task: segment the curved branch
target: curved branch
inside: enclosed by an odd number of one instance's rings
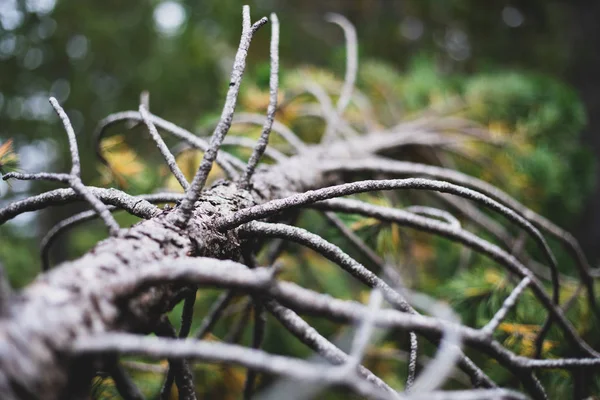
[[[87,189],[96,197],[105,204],[114,206],[122,209],[135,216],[146,219],[153,217],[160,210],[149,202],[162,203],[175,203],[183,198],[183,194],[173,193],[162,193],[138,196],[132,196],[113,188],[108,189],[89,186]],[[51,206],[67,204],[72,202],[85,200],[81,194],[72,189],[57,189],[33,196],[22,200],[16,201],[1,209],[0,210],[0,225],[13,218],[23,213],[40,210]]]
[[[274,119],[272,126],[272,131],[280,135],[295,151],[299,153],[306,150],[307,146],[292,130],[282,123]],[[241,112],[233,117],[233,124],[249,124],[264,125],[265,123],[266,117],[259,114],[245,112]]]
[[[342,251],[340,248],[328,242],[319,236],[311,233],[303,229],[280,224],[264,223],[254,221],[245,225],[240,228],[242,235],[251,234],[255,236],[282,238],[299,243],[312,249],[338,265],[356,278],[368,287],[380,289],[386,300],[396,309],[413,314],[416,312],[397,291],[393,290],[390,286],[362,265]],[[468,368],[464,360],[468,360],[467,356],[462,356],[463,361],[462,366],[466,368],[468,373],[472,376],[476,376],[490,386],[494,385],[484,373],[473,365]]]
[[[381,190],[404,189],[431,190],[452,194],[475,201],[499,213],[523,228],[536,242],[548,260],[552,273],[553,294],[552,300],[555,304],[559,304],[559,286],[558,269],[555,258],[545,240],[538,230],[525,219],[509,208],[478,192],[443,181],[436,181],[419,178],[407,178],[409,179],[385,180],[371,180],[354,182],[301,193],[241,210],[230,216],[222,218],[216,221],[215,225],[221,230],[231,229],[245,222],[267,217],[283,210],[316,202],[322,200],[354,194]]]
[[[349,387],[359,395],[378,398],[385,398],[378,389],[369,384],[365,384],[363,380],[354,379],[355,374],[351,373],[344,367],[333,367],[316,364],[281,356],[270,355],[260,350],[250,349],[236,345],[190,339],[180,340],[152,337],[144,337],[136,335],[113,333],[113,334],[87,338],[77,341],[73,347],[74,354],[94,354],[115,353],[131,355],[140,355],[153,358],[165,358],[196,359],[209,362],[236,364],[262,372],[285,376],[291,378],[311,381],[328,385],[341,385]]]
[[[596,315],[600,317],[600,312],[596,303],[593,285],[593,277],[592,270],[581,248],[573,236],[547,219],[528,208],[498,188],[483,181],[460,172],[439,167],[422,164],[377,158],[373,159],[357,160],[352,163],[326,163],[322,166],[325,171],[338,172],[367,172],[404,175],[408,174],[428,176],[437,179],[443,179],[453,183],[465,186],[476,190],[514,210],[540,228],[544,230],[560,241],[574,258],[576,262],[576,266],[582,280],[585,284],[590,304]]]
[[[133,121],[142,122],[142,119],[138,111],[124,111],[112,114],[100,121],[94,132],[95,150],[97,156],[103,164],[108,165],[108,162],[102,153],[101,142],[107,128],[112,125],[122,121]],[[204,151],[208,148],[208,143],[201,138],[182,128],[153,114],[149,113],[149,120],[158,127],[178,138],[182,139],[194,148]],[[234,179],[239,175],[237,170],[242,170],[246,167],[242,162],[233,156],[227,153],[220,153],[215,161],[223,170],[230,179]]]
[[[347,18],[342,15],[335,13],[329,13],[325,16],[327,21],[338,25],[343,29],[346,42],[346,71],[343,86],[336,106],[338,116],[341,116],[351,100],[356,80],[358,68],[358,41],[355,27]]]
[[[542,285],[533,275],[530,271],[515,258],[497,246],[490,243],[467,231],[453,227],[444,223],[399,210],[377,206],[350,199],[330,199],[314,206],[336,211],[355,213],[391,222],[396,222],[417,229],[432,232],[460,242],[484,254],[508,268],[512,272],[523,278],[529,278],[531,282],[531,288],[538,299],[548,310],[551,316],[556,319],[569,341],[580,350],[595,358],[599,354],[583,341],[562,311],[547,295]]]

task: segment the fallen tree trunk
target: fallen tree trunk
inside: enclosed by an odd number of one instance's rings
[[[64,390],[72,391],[74,382],[69,382],[69,376],[77,380],[86,389],[94,366],[88,366],[87,377],[80,371],[73,376],[73,369],[80,369],[81,365],[73,365],[73,359],[64,354],[74,340],[83,336],[113,331],[151,332],[163,314],[173,306],[173,297],[181,287],[174,285],[153,288],[130,299],[130,293],[122,293],[122,285],[142,276],[144,266],[169,258],[209,257],[236,260],[240,258],[243,243],[234,230],[223,233],[214,229],[214,221],[240,209],[298,192],[321,187],[335,180],[330,174],[327,179],[318,166],[322,164],[319,155],[326,154],[330,158],[349,161],[358,156],[343,145],[334,153],[320,147],[315,147],[302,156],[295,157],[284,163],[259,170],[254,179],[254,190],[250,192],[239,188],[234,182],[220,182],[203,194],[194,211],[194,215],[186,229],[177,228],[167,217],[171,211],[164,211],[152,219],[142,222],[100,243],[81,259],[65,263],[38,278],[22,292],[7,299],[0,323],[0,384],[0,393],[14,393],[15,398],[63,399],[68,397]]]
[[[24,212],[73,201],[88,201],[94,209],[59,225],[52,234],[96,215],[102,217],[111,235],[79,259],[62,264],[45,273],[20,292],[10,294],[4,281],[0,299],[0,392],[5,399],[74,399],[86,397],[91,379],[100,368],[109,371],[125,399],[138,399],[142,397],[117,364],[119,353],[169,358],[170,370],[162,395],[167,396],[174,380],[183,399],[195,399],[192,377],[186,359],[233,363],[255,370],[328,385],[346,386],[358,394],[374,398],[400,398],[400,394],[360,364],[373,325],[410,331],[410,363],[405,396],[434,395],[456,363],[468,374],[475,389],[464,394],[487,397],[522,398],[520,394],[498,389],[493,381],[458,348],[463,342],[511,371],[527,393],[536,398],[547,398],[533,371],[539,368],[557,368],[571,371],[600,365],[600,356],[577,333],[559,305],[559,275],[555,259],[540,229],[557,237],[574,255],[582,282],[587,290],[591,309],[597,312],[592,280],[599,272],[592,270],[570,235],[491,185],[448,169],[380,158],[382,153],[393,158],[395,150],[407,144],[446,144],[447,139],[414,124],[386,131],[342,138],[338,130],[352,135],[352,128],[341,118],[355,79],[356,60],[349,54],[348,75],[336,110],[323,104],[327,126],[322,145],[306,145],[274,120],[277,102],[277,52],[278,26],[273,15],[271,95],[262,135],[241,175],[237,174],[241,161],[218,151],[231,124],[250,40],[266,19],[250,24],[249,10],[245,7],[242,36],[222,117],[209,143],[176,126],[149,113],[142,104],[138,111],[115,114],[102,122],[99,137],[106,126],[124,119],[144,122],[185,194],[151,195],[133,197],[119,191],[87,187],[81,181],[76,137],[63,109],[51,99],[67,130],[73,163],[70,174],[7,174],[2,178],[43,179],[68,183],[72,189],[60,189],[16,202],[0,210],[0,223]],[[451,311],[430,307],[434,317],[419,316],[400,287],[377,276],[389,267],[330,211],[362,215],[437,235],[459,243],[497,262],[521,280],[493,319],[481,330],[462,326]],[[448,213],[426,207],[402,210],[335,198],[359,193],[405,189],[435,191],[462,197],[503,216],[533,238],[550,271],[551,295],[520,258],[462,228],[460,222]],[[374,292],[369,309],[354,302],[338,300],[276,279],[276,269],[257,268],[254,258],[267,238],[297,242],[335,263]],[[548,312],[548,321],[535,343],[540,346],[548,329],[555,323],[579,359],[535,360],[515,355],[491,336],[525,289],[530,289]],[[196,289],[207,287],[230,289],[211,310],[198,338],[203,337],[236,291],[250,296],[256,315],[252,349],[200,341],[181,341],[189,332]],[[316,370],[314,364],[260,352],[264,309],[272,313],[286,329],[332,364]],[[326,210],[326,216],[369,262],[368,268],[316,234],[285,224],[290,215],[307,207]],[[296,312],[321,316],[343,323],[361,322],[350,354],[346,354],[313,329]],[[206,153],[194,180],[189,184],[158,133],[156,125]],[[256,166],[264,153],[272,126],[298,151],[288,158],[279,153],[277,164]],[[416,376],[417,333],[439,346],[438,356],[420,376]],[[146,219],[130,228],[120,230],[107,205]],[[178,339],[164,315],[185,298],[184,319]],[[219,181],[203,191],[212,163],[218,163],[233,179]],[[351,25],[338,15],[330,20],[343,27],[348,40],[355,40]],[[255,373],[248,374],[244,396],[252,396]],[[378,292],[395,310],[379,310]],[[178,202],[175,207],[156,208],[149,202]],[[327,103],[317,86],[306,90]],[[398,175],[425,176],[439,180],[415,178],[395,179]],[[379,179],[356,182],[364,174],[374,175]],[[278,253],[276,247],[267,267],[271,267]],[[140,337],[154,332],[163,338]]]

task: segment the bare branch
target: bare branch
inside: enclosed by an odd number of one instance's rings
[[[270,355],[262,351],[235,345],[189,339],[181,340],[113,333],[105,335],[78,340],[73,347],[73,351],[77,354],[95,354],[114,353],[145,356],[158,359],[167,357],[174,359],[197,359],[206,362],[236,364],[262,372],[274,374],[296,379],[323,383],[329,385],[341,385],[349,387],[359,395],[378,398],[382,396],[374,386],[367,384],[361,384],[362,380],[354,380],[352,374],[347,374],[345,369],[315,364],[282,356]]]
[[[257,236],[284,238],[305,245],[337,264],[367,286],[380,289],[385,299],[395,308],[406,312],[415,313],[415,311],[398,292],[389,287],[386,283],[349,256],[336,246],[328,242],[317,235],[310,233],[303,229],[280,224],[274,224],[262,223],[254,221],[241,227],[242,234],[251,234]],[[463,363],[462,366],[466,366],[471,375],[476,374],[479,379],[489,380],[485,374],[473,365],[471,369]],[[463,360],[468,359],[463,356]]]
[[[144,397],[137,386],[133,382],[127,373],[117,359],[111,363],[109,368],[109,372],[114,382],[118,392],[124,400],[143,400]]]
[[[226,136],[223,142],[223,146],[227,145],[236,146],[242,147],[250,149],[255,149],[256,142],[249,138],[241,136]],[[263,154],[269,157],[278,162],[284,162],[288,157],[284,154],[278,150],[272,147],[266,147]]]
[[[427,393],[435,390],[443,384],[449,376],[456,362],[460,358],[461,352],[461,337],[459,331],[454,327],[459,324],[459,319],[448,305],[441,302],[436,301],[425,295],[420,293],[411,293],[410,297],[417,307],[424,309],[439,320],[451,322],[444,328],[444,335],[435,357],[425,368],[412,385],[410,391],[416,393]]]
[[[271,69],[269,86],[270,90],[269,102],[267,110],[267,116],[261,135],[251,156],[247,164],[245,172],[242,181],[242,187],[247,189],[250,184],[250,180],[259,161],[264,153],[269,141],[269,137],[277,108],[278,93],[279,77],[278,79],[279,69],[279,22],[276,14],[272,13],[271,18],[272,29],[270,49],[270,69]]]
[[[272,125],[272,131],[280,135],[298,153],[304,151],[307,147],[289,127],[274,119]],[[253,124],[264,125],[267,117],[258,114],[243,112],[235,115],[233,118],[233,123],[240,124]]]
[[[174,214],[174,222],[181,227],[187,225],[195,204],[199,197],[216,157],[223,140],[231,125],[242,77],[245,67],[245,61],[252,37],[256,30],[267,22],[266,18],[261,19],[250,27],[250,10],[248,6],[243,6],[243,28],[239,46],[235,59],[227,95],[219,123],[215,129],[208,148],[205,152],[203,159],[193,180],[190,187],[186,192],[186,197],[182,202],[180,206]]]
[[[593,284],[591,268],[584,254],[576,240],[571,234],[523,205],[501,190],[485,182],[457,171],[428,165],[382,159],[369,159],[365,160],[358,160],[352,163],[331,163],[322,167],[326,171],[352,171],[356,172],[365,171],[378,172],[376,173],[422,175],[445,180],[474,189],[486,195],[517,212],[537,226],[549,233],[563,244],[575,260],[581,279],[585,283],[589,302],[596,315],[600,318],[600,310],[596,303]]]
[[[374,326],[375,315],[380,308],[383,298],[380,291],[377,288],[371,291],[368,307],[369,312],[361,322],[352,341],[351,353],[346,365],[351,369],[355,369],[361,362],[367,346],[371,338]]]
[[[196,298],[196,291],[194,290],[185,297],[181,320],[181,326],[178,335],[179,338],[186,338],[190,332],[193,316],[194,306]],[[160,393],[170,393],[172,385],[175,379],[176,372],[176,368],[169,367],[168,373]]]
[[[395,222],[421,230],[433,232],[458,241],[488,256],[522,278],[529,277],[531,281],[531,288],[536,296],[558,322],[566,336],[573,345],[590,355],[596,357],[596,352],[584,342],[562,312],[547,295],[541,283],[535,279],[530,271],[511,255],[500,248],[467,231],[451,227],[444,223],[399,210],[376,206],[358,201],[346,199],[332,199],[325,202],[327,209],[355,213],[377,218],[386,221]]]
[[[87,189],[96,197],[100,199],[103,203],[120,208],[135,216],[146,219],[154,216],[160,210],[149,202],[164,203],[173,203],[182,199],[183,195],[178,193],[161,193],[149,195],[136,196],[132,196],[113,188],[107,189],[88,186]],[[76,192],[72,189],[56,189],[47,192],[14,202],[4,208],[0,209],[0,225],[13,218],[23,213],[43,209],[51,206],[67,204],[72,202],[84,200],[82,195]]]
[[[410,391],[414,383],[416,376],[417,364],[418,348],[417,335],[413,332],[409,332],[410,348],[409,358],[408,365],[408,372],[406,382],[406,391]]]
[[[344,82],[337,104],[337,112],[338,116],[341,116],[351,100],[356,80],[358,68],[358,41],[355,27],[347,18],[342,15],[334,13],[329,13],[325,16],[327,21],[338,25],[343,29],[346,42],[346,70]]]
[[[126,111],[112,114],[100,121],[94,133],[96,148],[95,148],[97,157],[107,166],[108,162],[103,155],[101,149],[101,140],[108,127],[121,121],[142,121],[139,111]],[[185,141],[194,148],[204,151],[208,148],[208,144],[202,139],[190,132],[180,127],[153,114],[149,113],[149,119],[156,126],[173,135]],[[243,170],[246,166],[239,160],[226,152],[218,154],[215,162],[221,167],[227,176],[231,179],[237,178],[238,174],[237,169]]]
[[[70,174],[80,178],[81,168],[76,137],[75,133],[69,119],[67,115],[56,99],[54,97],[50,97],[49,101],[61,120],[66,132],[68,137],[69,147],[71,155],[72,167]]]
[[[531,280],[529,277],[525,277],[515,288],[507,298],[504,302],[501,308],[487,324],[481,329],[484,334],[492,336],[492,334],[508,313],[515,305],[519,296],[526,288],[530,284]]]
[[[461,227],[460,221],[450,213],[444,210],[431,207],[423,206],[409,206],[406,210],[413,213],[418,214],[440,218],[446,222],[453,227],[460,229]]]
[[[304,84],[304,90],[316,98],[320,106],[315,113],[305,113],[305,115],[314,115],[325,118],[326,124],[326,128],[321,140],[322,143],[326,143],[330,141],[338,131],[349,137],[357,136],[357,132],[352,129],[337,113],[329,96],[323,87],[318,83],[307,78],[307,80]]]
[[[178,166],[175,158],[168,148],[149,117],[149,114],[144,105],[140,104],[139,109],[140,114],[149,131],[150,135],[155,142],[159,150],[167,163],[168,166],[171,171],[184,190],[188,190],[189,185],[183,173]]]
[[[162,400],[168,400],[170,397],[171,387],[174,379],[177,385],[180,399],[183,400],[196,400],[192,371],[187,361],[175,358],[169,358],[169,372],[166,381],[161,390],[160,396]],[[160,337],[173,339],[177,337],[175,330],[166,316],[163,317],[155,330],[156,335]]]
[[[284,307],[275,301],[272,300],[265,303],[266,307],[284,327],[302,342],[329,362],[335,365],[342,365],[348,362],[348,355],[341,350],[323,336],[293,311]],[[358,374],[363,378],[376,385],[383,390],[393,394],[396,393],[385,382],[361,365],[358,368]]]
[[[408,399],[413,400],[492,400],[500,399],[507,400],[526,400],[528,397],[520,393],[513,390],[501,389],[495,388],[497,389],[475,390],[465,390],[430,392],[421,394],[417,393],[409,395]]]
[[[252,348],[256,349],[260,349],[261,346],[264,339],[266,320],[266,316],[263,307],[262,302],[254,300],[254,320],[253,329]],[[247,372],[246,380],[244,386],[243,394],[245,399],[251,399],[254,393],[257,374],[252,369]]]
[[[223,311],[228,305],[235,295],[233,291],[229,290],[222,293],[219,297],[211,307],[207,315],[203,320],[200,326],[197,331],[193,336],[198,339],[203,339],[212,329],[220,317]]]
[[[121,228],[112,216],[106,205],[96,198],[82,182],[80,176],[81,169],[75,133],[67,115],[54,97],[50,97],[50,102],[53,107],[59,116],[67,133],[72,161],[72,167],[69,182],[70,186],[84,198],[96,211],[107,227],[111,236],[116,236]]]
[[[10,172],[1,176],[3,180],[13,179],[22,180],[40,180],[55,181],[59,182],[68,183],[72,176],[68,174],[54,173],[44,173],[46,172],[32,174],[24,173]]]

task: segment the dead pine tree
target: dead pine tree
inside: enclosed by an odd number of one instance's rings
[[[343,29],[347,44],[345,79],[335,105],[326,91],[314,82],[306,82],[306,94],[316,97],[326,128],[320,144],[306,144],[275,118],[278,107],[279,23],[275,14],[252,23],[248,6],[243,7],[242,32],[221,117],[209,141],[151,113],[146,99],[136,111],[119,112],[102,120],[97,132],[98,143],[107,127],[123,121],[144,124],[184,193],[156,193],[132,197],[121,190],[92,187],[82,183],[77,143],[69,118],[55,99],[49,99],[67,132],[73,168],[67,173],[5,173],[3,179],[46,180],[64,183],[68,186],[17,201],[0,210],[0,224],[26,212],[77,201],[87,202],[91,209],[60,222],[42,242],[43,272],[25,289],[13,293],[3,276],[0,289],[0,391],[3,399],[76,399],[88,397],[91,380],[101,370],[110,375],[124,400],[144,398],[119,358],[135,354],[146,359],[167,359],[169,364],[161,396],[167,399],[176,384],[180,399],[196,399],[192,363],[220,363],[245,367],[248,371],[242,396],[282,398],[286,385],[302,382],[292,393],[298,398],[309,398],[327,387],[342,387],[364,398],[395,399],[549,398],[549,394],[535,375],[540,369],[564,370],[576,376],[582,370],[596,371],[600,365],[599,353],[588,345],[567,318],[560,297],[560,274],[545,235],[558,239],[571,254],[595,318],[598,314],[593,283],[599,272],[591,267],[571,235],[490,184],[452,169],[394,159],[395,150],[408,144],[443,145],[444,137],[429,130],[431,119],[401,124],[387,130],[359,132],[343,116],[353,99],[358,61],[355,29],[343,16],[331,15],[327,19]],[[339,217],[344,214],[354,214],[446,238],[490,259],[517,279],[513,291],[488,324],[479,329],[463,325],[450,308],[423,295],[404,289],[396,268],[361,239]],[[442,209],[418,206],[403,209],[371,204],[351,195],[383,191],[401,193],[406,190],[447,194],[500,215],[534,242],[543,268],[532,269],[527,253],[507,250],[514,238],[501,236],[495,244],[465,229],[457,217]],[[335,298],[278,278],[277,258],[287,241],[310,249],[334,263],[372,291],[368,305]],[[269,21],[271,29],[269,102],[265,117],[233,115],[252,38]],[[494,338],[494,333],[525,291],[530,291],[547,311],[547,320],[536,341],[537,357],[529,358],[514,353]],[[410,339],[405,390],[399,392],[362,364],[374,328],[409,332]],[[48,249],[58,234],[92,218],[101,218],[110,234],[83,257],[49,268]],[[266,318],[274,318],[292,335],[328,362],[324,364],[261,351]],[[309,209],[319,211],[368,262],[361,264],[346,251],[313,232],[294,226],[291,216]],[[188,146],[205,152],[192,182],[188,182],[158,130],[181,139]],[[205,339],[235,296],[246,296],[247,315],[222,343]],[[350,350],[344,351],[308,324],[305,315],[357,326]],[[465,352],[482,353],[512,373],[519,391],[499,387]],[[572,350],[572,358],[542,359],[540,346],[551,327],[558,329]],[[220,288],[224,292],[205,314],[197,332],[190,337],[196,293],[207,288]],[[263,125],[258,142],[226,136],[235,119]],[[443,384],[457,367],[470,378],[471,389],[444,390]],[[430,342],[439,350],[418,372],[416,366],[420,342]],[[282,387],[256,391],[257,374],[283,377]],[[253,148],[247,163],[221,150],[224,143]],[[111,214],[120,209],[144,220],[123,230]],[[281,135],[295,154],[288,155],[268,146],[270,133]],[[180,331],[176,331],[166,316],[179,302],[184,302]],[[252,324],[253,342],[247,347],[235,344],[239,329]],[[206,187],[208,175],[216,162],[229,178]],[[463,217],[482,220],[470,207]],[[268,247],[267,258],[257,259],[258,252]],[[156,203],[176,203],[175,207],[158,208]],[[266,156],[276,160],[270,164],[259,163]]]

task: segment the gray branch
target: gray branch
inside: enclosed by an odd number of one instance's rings
[[[232,72],[228,91],[220,120],[212,135],[210,143],[204,154],[204,156],[189,189],[186,192],[186,196],[178,209],[174,215],[174,221],[178,226],[183,227],[188,223],[196,202],[199,198],[209,173],[216,158],[220,147],[231,126],[242,78],[245,68],[247,53],[254,33],[263,25],[268,21],[265,17],[252,25],[250,21],[250,10],[249,6],[243,6],[243,26],[241,39],[235,59]]]

